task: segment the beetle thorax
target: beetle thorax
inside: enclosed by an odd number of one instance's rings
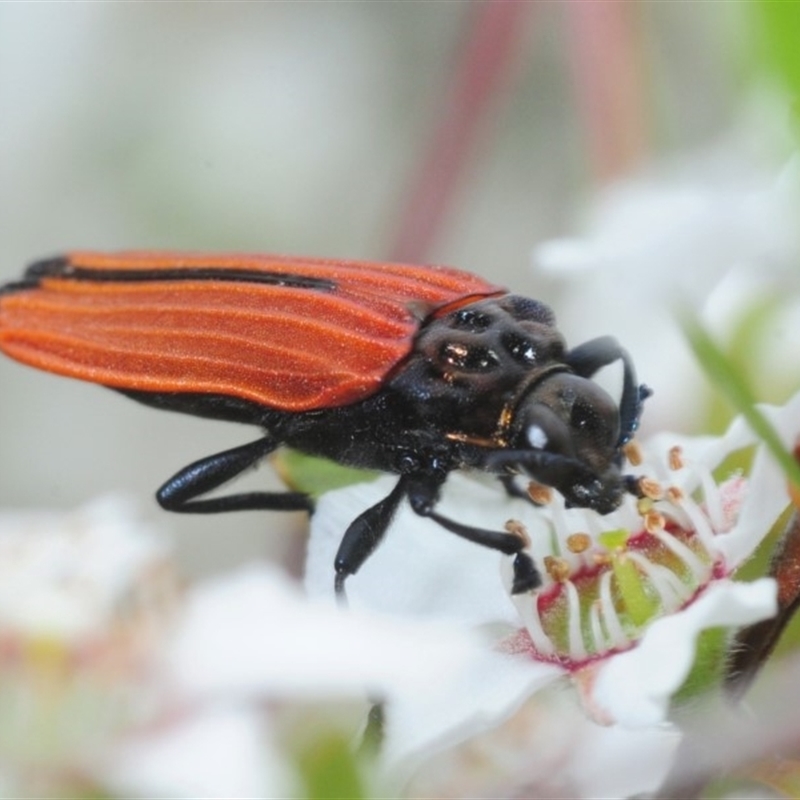
[[[512,295],[505,295],[443,311],[429,319],[420,329],[412,352],[391,379],[390,386],[416,405],[422,418],[436,422],[451,439],[502,446],[502,432],[507,425],[505,418],[519,396],[537,377],[562,361],[565,350],[564,339],[555,327],[553,314],[545,304]]]

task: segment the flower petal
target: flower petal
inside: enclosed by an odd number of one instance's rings
[[[431,521],[420,517],[404,505],[398,512],[383,542],[359,573],[348,580],[346,586],[349,603],[352,609],[366,608],[383,612],[457,621],[472,626],[498,622],[517,626],[516,612],[504,588],[500,573],[500,554],[463,540]],[[327,493],[319,501],[312,523],[306,569],[305,586],[312,597],[333,597],[334,559],[345,529],[362,511],[383,499],[397,482],[397,477],[387,476],[374,481]],[[460,474],[453,474],[448,478],[438,512],[474,526],[500,530],[515,508],[526,504],[508,499],[497,484],[490,485]]]
[[[558,680],[564,674],[558,667],[504,655],[486,649],[468,662],[463,662],[458,668],[411,692],[399,693],[388,707],[384,754],[390,767],[402,766],[404,770],[439,751],[456,745],[477,734],[495,727],[509,717],[534,693]]]
[[[290,797],[295,795],[293,777],[282,756],[273,743],[266,722],[266,716],[256,707],[221,706],[209,708],[167,728],[120,747],[98,777],[102,785],[110,788],[117,796],[147,798]]]
[[[750,487],[740,513],[738,522],[734,529],[720,539],[719,546],[730,566],[737,566],[749,557],[789,503],[789,498],[785,476],[773,457],[762,444],[757,452],[750,475]],[[760,409],[774,427],[785,447],[791,450],[800,431],[800,391],[782,406],[760,405]],[[744,421],[740,418],[733,424],[746,428]],[[755,435],[747,429],[751,439],[755,441]]]
[[[202,584],[189,594],[185,617],[175,636],[169,662],[174,680],[189,696],[323,697],[373,693],[380,697],[399,689],[409,691],[430,683],[436,676],[449,674],[482,651],[482,645],[467,632],[448,629],[435,623],[386,618],[354,612],[345,613],[329,604],[307,600],[287,578],[272,567],[247,567],[232,576]]]
[[[704,629],[720,626],[742,626],[770,617],[776,613],[776,586],[773,580],[764,578],[752,583],[741,583],[725,580],[710,585],[703,595],[679,613],[658,620],[652,624],[636,648],[607,660],[598,667],[591,693],[591,703],[610,719],[629,727],[655,725],[665,720],[670,700],[687,676],[694,660],[696,636]]]

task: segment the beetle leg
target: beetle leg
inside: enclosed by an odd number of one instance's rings
[[[621,447],[629,441],[638,428],[644,401],[652,392],[647,386],[637,384],[636,372],[632,361],[626,350],[622,348],[614,337],[604,336],[586,342],[570,350],[564,357],[564,361],[579,376],[589,378],[602,368],[618,360],[622,360],[624,370],[622,395],[619,403],[620,421],[620,436],[617,446]]]
[[[306,494],[295,492],[250,492],[199,500],[195,498],[215,489],[253,465],[276,448],[277,444],[273,439],[267,437],[196,461],[181,470],[160,487],[156,495],[157,501],[166,510],[185,513],[214,513],[241,510],[313,510],[312,502]]]
[[[344,600],[344,582],[350,576],[356,573],[381,542],[401,501],[408,492],[408,480],[404,475],[398,482],[392,491],[383,500],[364,511],[347,528],[337,552],[334,563],[336,573],[334,587],[338,599]]]
[[[624,362],[631,362],[627,353],[612,336],[602,336],[581,344],[567,352],[564,357],[564,361],[578,375],[589,379],[602,368],[620,359]]]
[[[532,558],[524,551],[527,541],[517,533],[495,531],[468,526],[445,517],[434,510],[440,485],[432,481],[419,480],[410,487],[408,495],[412,509],[419,515],[431,519],[447,530],[469,541],[498,551],[507,555],[514,555],[514,575],[512,593],[522,593],[536,588],[541,585],[541,579]]]

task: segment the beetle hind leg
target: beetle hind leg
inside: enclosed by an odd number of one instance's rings
[[[198,460],[179,471],[160,487],[156,495],[157,502],[166,510],[182,513],[218,513],[242,510],[313,510],[312,502],[306,494],[295,492],[250,492],[205,499],[195,499],[217,488],[255,464],[275,449],[278,444],[268,436],[256,441]]]

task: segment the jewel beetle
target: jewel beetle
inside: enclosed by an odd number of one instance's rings
[[[513,480],[518,474],[560,491],[568,504],[608,514],[620,504],[624,492],[636,492],[635,479],[622,473],[623,448],[635,432],[648,389],[638,384],[631,358],[611,336],[600,337],[568,350],[548,305],[511,293],[475,275],[448,267],[263,255],[216,255],[134,251],[119,253],[74,252],[32,264],[19,281],[0,287],[0,349],[13,359],[47,371],[105,385],[149,406],[258,426],[263,433],[256,441],[198,460],[176,473],[156,492],[159,505],[174,512],[211,513],[248,509],[313,510],[308,496],[297,492],[252,492],[202,497],[283,445],[347,465],[395,473],[399,479],[388,496],[359,515],[345,531],[334,564],[337,593],[377,547],[401,503],[463,538],[514,556],[514,592],[533,589],[541,580],[519,531],[478,529],[436,511],[442,486],[451,470],[478,470],[496,475],[510,493],[522,493]],[[623,364],[622,392],[618,403],[591,379],[602,368],[618,360]]]

